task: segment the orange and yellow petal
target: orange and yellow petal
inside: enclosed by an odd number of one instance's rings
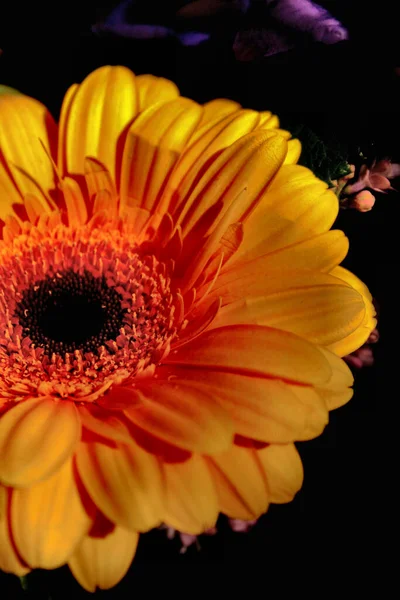
[[[198,455],[193,455],[189,460],[182,463],[172,464],[163,464],[166,492],[164,514],[163,520],[167,525],[190,534],[199,534],[215,525],[219,512],[219,505],[215,486],[204,458]]]
[[[15,488],[12,493],[10,512],[10,520],[13,539],[20,555],[27,564],[32,568],[54,569],[64,564],[91,527],[94,515],[90,515],[84,505],[82,495],[74,474],[72,461],[70,458],[59,470],[48,479],[28,488]]]
[[[185,98],[177,98],[162,105],[158,104],[148,107],[132,124],[127,133],[123,151],[120,189],[122,206],[136,206],[154,212],[160,201],[162,192],[175,165],[198,123],[201,117],[201,106]]]
[[[221,308],[211,327],[220,327],[239,324],[251,324],[265,325],[293,333],[311,342],[327,346],[334,343],[339,342],[356,331],[364,320],[365,307],[361,295],[355,290],[347,286],[333,285],[324,285],[278,292],[267,296],[246,297]]]
[[[286,142],[281,136],[261,131],[249,134],[240,139],[220,154],[204,174],[197,185],[187,199],[184,207],[179,216],[178,223],[181,224],[184,237],[191,230],[204,213],[218,202],[221,206],[221,213],[217,216],[221,218],[229,206],[240,197],[244,197],[244,203],[237,206],[237,219],[232,218],[232,222],[239,221],[254,208],[276,173],[279,169],[286,155]]]
[[[368,289],[362,281],[355,275],[343,267],[338,266],[331,271],[332,275],[344,281],[360,294],[364,304],[365,309],[362,321],[356,329],[343,338],[328,345],[329,349],[340,357],[347,355],[361,347],[367,340],[370,334],[377,324],[376,313],[372,300],[372,297]]]
[[[297,165],[283,165],[279,171],[254,211],[246,221],[243,241],[239,250],[235,257],[235,261],[242,260],[248,260],[302,241],[314,236],[327,232],[335,221],[338,211],[338,200],[334,193],[327,189],[327,185],[315,177],[312,172],[305,168]]]
[[[207,331],[197,338],[173,352],[164,360],[164,364],[171,365],[201,368],[213,368],[217,370],[254,376],[275,377],[307,384],[323,384],[328,380],[331,374],[331,370],[323,355],[314,345],[293,334],[268,327],[253,325],[236,325]]]
[[[49,199],[51,193],[56,187],[56,177],[51,157],[55,157],[57,140],[57,127],[49,111],[39,102],[28,96],[3,94],[0,97],[0,186],[3,190],[0,207],[0,217],[2,218],[11,212],[11,203],[17,201],[21,202],[24,195],[28,193],[33,193],[40,196],[44,200]]]
[[[97,588],[105,590],[115,586],[125,575],[135,555],[139,537],[138,532],[127,530],[120,526],[110,525],[106,531],[92,531],[82,541],[68,561],[69,568],[74,576],[83,588],[90,592],[95,592]]]
[[[214,453],[228,448],[233,440],[234,432],[233,425],[228,413],[217,403],[212,393],[193,387],[189,382],[173,379],[169,381],[153,379],[148,382],[138,383],[132,394],[132,407],[124,411],[125,415],[136,425],[155,436],[182,449],[193,452]]]
[[[221,119],[201,121],[199,125],[171,175],[163,195],[163,205],[174,215],[182,210],[198,178],[198,175],[202,173],[213,163],[220,153],[245,135],[253,131],[258,121],[258,116],[255,111],[245,110],[235,111]]]
[[[136,76],[136,85],[139,97],[139,109],[141,113],[150,106],[158,103],[162,103],[170,101],[176,98],[180,95],[178,87],[171,81],[162,77],[158,77],[148,74],[144,74],[142,75]]]
[[[23,562],[16,549],[11,536],[8,515],[8,498],[10,491],[5,487],[0,485],[0,569],[7,573],[12,573],[20,577],[26,575],[31,569]]]
[[[304,476],[302,462],[296,447],[292,444],[271,444],[265,448],[257,451],[257,457],[263,468],[267,479],[271,503],[286,503],[291,501],[302,486]]]
[[[322,432],[328,421],[328,413],[325,403],[311,386],[291,384],[277,379],[215,370],[214,368],[191,368],[187,365],[176,367],[158,369],[158,378],[170,378],[173,382],[175,378],[214,396],[232,419],[235,433],[269,443],[284,443],[312,439]]]
[[[0,423],[0,481],[6,485],[21,487],[28,487],[49,477],[61,467],[73,453],[80,439],[81,433],[81,424],[77,408],[73,402],[55,400],[51,398],[43,397],[21,401],[1,416]]]
[[[107,167],[115,181],[116,169],[118,158],[118,146],[120,137],[126,127],[138,113],[139,107],[138,93],[135,81],[135,76],[128,68],[104,66],[91,73],[77,88],[73,88],[66,98],[65,104],[62,108],[62,120],[66,122],[60,132],[58,164],[63,173],[74,174],[84,174],[84,160],[86,156],[96,158]]]
[[[76,453],[76,463],[79,475],[89,495],[98,508],[110,521],[128,529],[143,532],[159,525],[162,517],[164,490],[161,467],[157,458],[145,451],[132,441],[130,444],[116,443],[115,444],[96,441],[83,442],[79,447]]]
[[[220,511],[232,518],[250,520],[258,517],[266,511],[270,502],[270,492],[266,475],[262,464],[258,458],[256,449],[245,448],[234,445],[230,450],[210,458],[206,458],[207,463],[217,491]]]
[[[325,348],[321,347],[320,348],[330,365],[331,371],[331,376],[328,382],[322,386],[318,386],[316,389],[320,397],[323,398],[328,410],[333,410],[342,406],[348,402],[353,395],[353,391],[352,387],[354,378],[347,364],[340,358],[336,354]]]

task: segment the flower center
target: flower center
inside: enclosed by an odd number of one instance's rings
[[[82,274],[69,270],[64,272],[58,272],[54,277],[48,277],[24,290],[22,298],[16,307],[15,312],[23,329],[23,335],[28,336],[37,347],[42,347],[47,355],[72,353],[76,350],[87,352],[96,352],[106,341],[117,338],[124,323],[124,316],[127,311],[121,307],[122,297],[115,289],[108,286],[104,277],[95,277],[86,270]]]
[[[182,299],[172,289],[167,265],[160,263],[154,255],[143,252],[123,229],[93,229],[87,226],[74,230],[59,224],[56,228],[41,232],[35,229],[14,239],[13,244],[0,246],[0,398],[20,398],[37,394],[93,402],[111,386],[136,377],[149,368],[153,368],[169,350],[171,343],[176,336],[182,320]]]

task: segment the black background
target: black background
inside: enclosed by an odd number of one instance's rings
[[[397,326],[394,309],[398,283],[397,248],[400,197],[395,193],[380,195],[372,212],[342,211],[336,224],[350,237],[351,250],[345,264],[366,282],[380,307],[380,342],[374,347],[375,366],[356,372],[355,396],[348,405],[331,414],[330,424],[319,439],[298,445],[305,468],[304,487],[291,505],[273,506],[248,535],[234,534],[222,522],[220,536],[201,539],[201,553],[192,548],[180,556],[178,541],[168,542],[163,531],[142,536],[133,566],[125,579],[113,591],[96,593],[99,598],[133,598],[145,593],[149,598],[162,593],[185,599],[188,595],[259,594],[283,598],[291,593],[328,595],[339,585],[339,593],[351,594],[374,593],[375,585],[380,597],[386,596],[396,564],[397,531],[397,405],[399,394],[394,382],[389,388],[390,374],[397,372],[389,366],[397,354],[395,349]],[[348,26],[352,40],[332,47],[313,45],[279,56],[250,63],[236,63],[231,50],[229,29],[211,43],[197,48],[184,48],[177,43],[153,41],[136,42],[91,34],[90,26],[106,13],[112,2],[70,2],[3,3],[0,24],[0,81],[42,100],[57,118],[61,102],[68,85],[82,80],[93,69],[104,64],[125,64],[138,74],[146,72],[171,78],[178,84],[182,94],[201,102],[217,97],[229,97],[250,108],[272,110],[281,116],[283,125],[305,123],[327,139],[331,136],[353,147],[361,143],[374,148],[378,156],[389,156],[400,162],[399,120],[400,80],[393,69],[400,64],[397,14],[385,4],[344,1],[321,2]],[[92,598],[80,589],[66,569],[32,576],[29,598]],[[15,577],[0,576],[0,598],[25,598]]]

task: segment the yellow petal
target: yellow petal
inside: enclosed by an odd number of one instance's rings
[[[5,485],[28,487],[48,477],[59,468],[72,454],[81,436],[81,425],[78,412],[73,402],[65,401],[58,401],[45,397],[22,401],[2,416],[0,420],[0,479]]]
[[[118,140],[126,127],[136,115],[138,111],[138,100],[134,74],[128,69],[124,67],[118,67],[104,66],[91,73],[82,83],[72,97],[68,96],[66,100],[69,106],[66,112],[65,139],[60,139],[60,146],[66,156],[59,156],[59,164],[66,164],[66,171],[70,174],[84,174],[84,158],[88,156],[96,158],[107,167],[115,182],[118,147]]]
[[[141,531],[146,531],[159,525],[162,517],[163,497],[163,487],[160,468],[157,458],[143,450],[132,441],[130,445],[120,443],[112,446],[93,442],[80,444],[76,457],[78,471],[84,485],[93,501],[104,514],[113,522],[130,529]]]
[[[377,321],[375,317],[376,312],[372,302],[372,297],[368,289],[363,282],[352,273],[342,267],[336,267],[331,272],[331,274],[341,279],[350,285],[361,294],[365,306],[364,319],[357,329],[344,338],[329,344],[328,348],[333,352],[339,356],[344,356],[353,352],[362,346],[367,340],[372,330],[376,327]]]
[[[8,494],[11,492],[6,488],[0,485],[0,570],[8,573],[12,573],[20,577],[25,575],[31,570],[22,561],[17,553],[12,539],[10,536],[8,513]]]
[[[232,217],[232,222],[239,221],[256,206],[283,161],[286,154],[286,143],[284,139],[269,132],[258,131],[245,136],[223,152],[212,164],[207,170],[188,198],[178,220],[182,227],[183,237],[187,234],[208,209],[212,207],[217,201],[223,204],[223,209],[219,217],[221,218],[226,210],[241,193],[245,190],[247,202],[245,210],[241,209],[236,218]]]
[[[264,255],[256,259],[263,264],[266,274],[269,270],[288,269],[292,269],[296,268],[301,269],[319,270],[325,272],[329,272],[341,262],[347,254],[349,246],[349,241],[342,231],[336,230],[332,230],[327,232],[277,251],[273,253]]]
[[[189,145],[178,162],[169,180],[162,198],[162,206],[172,214],[178,211],[177,216],[185,205],[190,194],[199,177],[218,156],[223,150],[254,129],[258,121],[258,115],[256,111],[242,110],[228,115],[221,120],[211,121],[206,122],[194,132]]]
[[[73,470],[72,460],[68,460],[58,471],[49,478],[31,487],[13,490],[11,504],[11,523],[13,538],[21,556],[31,568],[53,569],[65,564],[77,545],[90,528],[93,519],[85,509]]]
[[[58,134],[57,161],[57,165],[62,177],[67,173],[67,169],[66,140],[66,133],[71,105],[74,98],[78,90],[79,86],[78,84],[74,84],[68,88],[68,89],[64,96],[61,108],[59,121]]]
[[[331,375],[330,367],[319,350],[315,346],[293,334],[267,327],[252,325],[247,326],[237,325],[207,331],[188,344],[169,354],[163,363],[184,366],[205,367],[247,375],[272,376],[304,383],[316,384],[325,383]]]
[[[300,157],[302,148],[301,145],[300,141],[297,139],[293,139],[288,141],[288,151],[285,159],[284,164],[293,164],[297,163]]]
[[[225,99],[215,99],[208,102],[203,105],[204,109],[202,119],[199,125],[200,127],[209,122],[222,119],[228,115],[236,112],[241,109],[241,105],[231,100]]]
[[[283,445],[271,444],[265,448],[257,451],[257,456],[261,463],[266,474],[270,496],[270,502],[279,504],[292,501],[295,495],[302,487],[303,479],[303,466],[298,452],[293,444]]]
[[[237,301],[222,308],[212,323],[212,328],[230,325],[251,323],[261,325],[265,325],[291,332],[312,342],[323,345],[327,345],[341,340],[356,330],[363,320],[365,310],[363,300],[359,293],[349,287],[337,285],[326,285],[286,291],[261,297],[247,298]]]
[[[6,165],[6,171],[0,170],[0,177],[4,181],[3,186],[10,187],[12,186],[4,180],[8,177],[15,183],[21,197],[28,193],[32,193],[45,198],[49,198],[49,192],[55,189],[56,183],[54,169],[50,157],[55,157],[57,134],[57,127],[49,112],[40,102],[23,95],[0,95],[0,150]]]
[[[132,562],[136,551],[139,537],[138,533],[116,526],[112,531],[103,537],[86,536],[69,560],[68,564],[73,575],[84,589],[90,592],[95,592],[96,588],[103,589],[108,589],[114,586],[123,578]]]
[[[126,416],[138,426],[163,440],[186,450],[194,452],[214,453],[225,449],[232,443],[234,434],[233,426],[228,414],[224,411],[211,395],[178,380],[166,381],[153,380],[147,385],[138,383],[136,387],[137,401],[133,406],[125,411]]]
[[[329,274],[306,269],[290,270],[270,270],[266,271],[262,259],[235,266],[220,274],[210,294],[211,297],[221,297],[223,306],[239,300],[245,296],[251,297],[268,295],[289,290],[302,290],[316,286],[347,285],[343,281]],[[202,286],[198,293],[200,298],[204,289]]]
[[[294,220],[310,206],[314,204],[317,196],[327,190],[327,184],[316,177],[310,170],[305,167],[297,165],[284,165],[281,169],[272,183],[265,197],[265,203],[269,205],[274,205],[279,214]],[[296,197],[296,203],[292,199],[294,194]]]
[[[257,518],[267,510],[269,503],[269,488],[264,470],[255,450],[234,445],[230,450],[222,454],[206,459],[218,494],[220,511],[232,518],[248,520]]]
[[[245,255],[247,260],[280,249],[329,230],[337,217],[338,209],[338,199],[332,191],[327,189],[327,185],[318,179],[306,168],[296,165],[285,165],[279,171],[254,211],[246,221],[244,229],[244,240],[235,259]]]
[[[165,104],[151,106],[137,118],[130,128],[126,139],[123,153],[121,179],[121,201],[123,205],[128,204],[128,198],[132,198],[135,205],[152,211],[156,208],[167,180],[174,166],[185,147],[201,117],[201,107],[194,102],[185,98],[178,98]]]
[[[213,395],[233,420],[235,432],[243,436],[266,442],[283,443],[311,439],[320,434],[328,422],[326,406],[314,389],[307,386],[292,385],[278,380],[198,368],[173,367],[158,369],[158,377],[168,377],[181,379]]]
[[[219,509],[217,495],[210,473],[203,458],[194,454],[189,460],[182,463],[172,464],[164,464],[164,471],[166,490],[164,522],[178,530],[187,533],[197,535],[214,526],[218,517]]]
[[[136,77],[136,82],[139,98],[139,108],[140,112],[144,111],[145,109],[154,104],[167,102],[179,96],[179,90],[173,82],[167,79],[160,77],[156,77],[152,75],[144,74],[146,75],[140,75]]]

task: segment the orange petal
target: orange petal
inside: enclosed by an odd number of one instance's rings
[[[330,364],[332,375],[328,382],[323,387],[317,387],[317,392],[324,400],[328,410],[333,410],[347,403],[353,395],[353,389],[350,388],[353,384],[354,378],[351,371],[346,363],[334,353],[322,347],[320,349]]]
[[[59,468],[72,454],[81,436],[81,425],[77,409],[72,402],[43,397],[22,401],[2,416],[0,420],[0,479],[6,485],[28,487],[48,477]]]
[[[166,381],[153,380],[149,383],[138,383],[135,389],[137,403],[125,411],[126,416],[138,426],[163,440],[183,449],[195,452],[214,453],[227,448],[233,440],[233,426],[229,416],[220,406],[211,395],[178,380]]]
[[[173,368],[160,368],[157,373],[159,378],[167,377],[180,379],[214,396],[233,420],[235,432],[243,436],[253,438],[261,441],[281,443],[312,439],[322,432],[328,421],[326,406],[314,389],[307,386],[291,385],[275,379],[256,377],[222,372],[209,369]]]
[[[33,568],[54,569],[64,564],[72,553],[79,542],[90,529],[93,518],[86,512],[73,471],[72,460],[68,460],[58,471],[49,478],[31,487],[13,490],[11,501],[11,526],[14,541],[22,558]]]
[[[202,368],[207,367],[217,370],[253,375],[278,377],[303,383],[322,384],[328,380],[331,374],[331,370],[322,353],[313,345],[292,334],[267,327],[252,325],[247,326],[237,325],[207,331],[193,341],[170,353],[163,363]]]
[[[250,323],[269,326],[291,332],[314,343],[325,345],[341,340],[356,330],[363,320],[365,311],[364,303],[360,294],[350,287],[338,285],[325,285],[280,292],[266,296],[251,298],[244,298],[222,308],[212,323],[212,328],[230,325]]]
[[[27,193],[31,193],[42,196],[44,198],[49,197],[49,192],[55,189],[56,185],[54,169],[50,157],[55,155],[55,147],[57,136],[57,127],[47,109],[39,102],[22,94],[20,95],[0,95],[0,152],[7,166],[7,171],[0,171],[1,179],[7,177],[7,172],[11,179],[16,185],[21,197]]]
[[[156,77],[152,75],[144,74],[146,75],[140,75],[136,77],[136,82],[139,98],[139,108],[140,112],[144,111],[145,109],[154,104],[167,102],[179,96],[179,90],[173,82],[167,79],[160,77]]]
[[[51,213],[51,209],[47,202],[39,196],[36,196],[32,194],[26,194],[24,197],[24,203],[25,207],[28,217],[29,221],[34,225],[36,225],[40,217],[45,214],[49,215]]]
[[[84,174],[84,160],[86,156],[94,157],[104,164],[115,182],[117,162],[117,147],[119,138],[130,121],[136,116],[138,109],[138,100],[134,74],[128,69],[124,67],[118,67],[104,66],[94,71],[84,80],[75,93],[68,96],[66,101],[68,105],[65,118],[65,139],[60,139],[60,146],[65,155],[59,156],[59,164],[66,164],[66,171],[70,174]]]
[[[112,446],[93,442],[80,444],[76,457],[78,471],[84,485],[93,501],[104,514],[113,522],[127,528],[142,531],[146,531],[159,525],[162,517],[163,497],[163,487],[159,462],[155,457],[143,450],[132,441],[129,445],[120,443]]]
[[[0,485],[0,569],[7,573],[12,573],[20,577],[25,575],[31,570],[22,562],[21,557],[19,557],[12,539],[10,535],[8,515],[8,494],[11,492],[6,488]]]
[[[109,411],[105,410],[101,407],[95,405],[88,404],[78,407],[78,408],[83,428],[99,436],[111,441],[129,443],[132,437],[120,418],[118,413],[114,411]]]
[[[126,139],[123,153],[121,177],[121,201],[124,206],[128,203],[128,198],[134,198],[136,205],[147,210],[154,211],[160,199],[163,190],[175,164],[188,142],[201,116],[201,107],[194,102],[185,98],[178,98],[165,104],[151,106],[136,119],[130,128]]]
[[[255,450],[234,445],[225,453],[206,459],[211,474],[218,494],[220,511],[232,518],[248,520],[257,518],[267,510],[269,503],[269,488],[265,472]]]
[[[295,495],[301,488],[303,481],[303,466],[298,452],[293,444],[283,445],[271,444],[265,448],[257,451],[258,458],[266,474],[270,496],[270,502],[279,504],[292,501]]]
[[[123,578],[132,562],[136,551],[139,537],[137,532],[127,530],[119,526],[115,526],[112,531],[103,537],[86,536],[69,560],[68,564],[73,575],[84,589],[90,592],[95,592],[96,588],[103,589],[108,589],[114,586]]]
[[[218,517],[219,508],[217,494],[209,471],[203,458],[194,454],[190,459],[185,462],[177,464],[164,464],[164,470],[166,490],[164,522],[178,530],[197,535],[214,526]]]

